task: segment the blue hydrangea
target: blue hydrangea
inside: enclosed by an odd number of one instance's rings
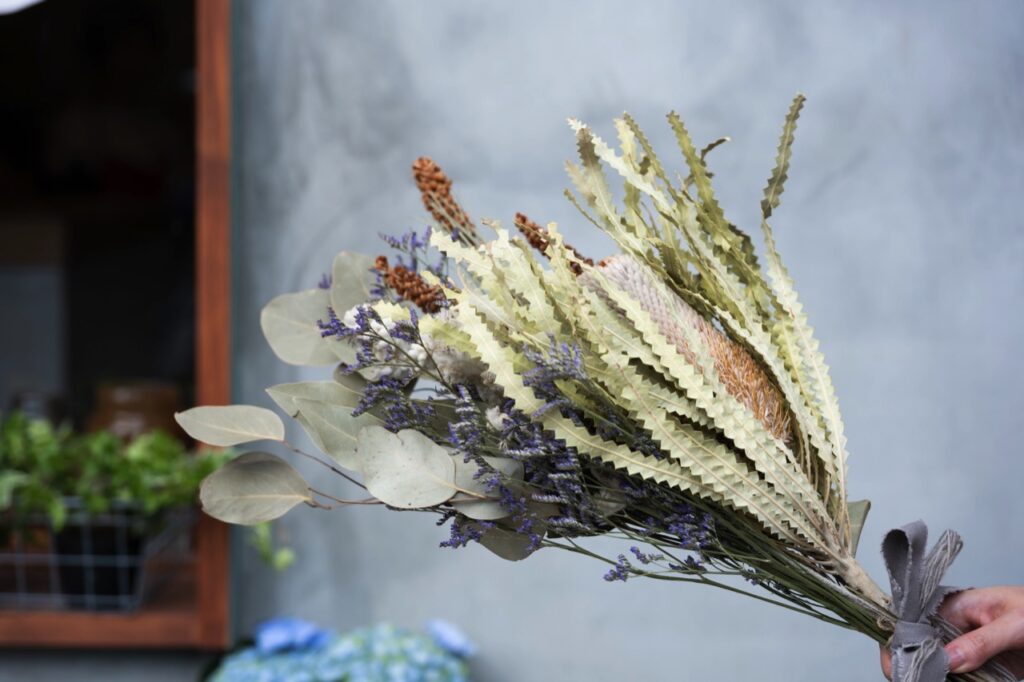
[[[437,628],[432,628],[432,638],[388,625],[363,628],[341,635],[329,631],[317,630],[324,635],[313,637],[303,622],[280,619],[269,623],[258,631],[269,635],[274,642],[269,651],[263,651],[256,645],[229,655],[211,677],[211,682],[469,682],[468,668],[464,659],[474,648],[467,638],[451,626],[438,638]],[[298,639],[306,642],[308,646],[300,646]]]

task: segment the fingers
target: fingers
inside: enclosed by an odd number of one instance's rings
[[[997,591],[992,588],[966,590],[952,595],[944,600],[939,611],[940,615],[962,631],[972,630],[987,624],[996,618],[999,614],[999,601]]]
[[[989,659],[1013,647],[1020,636],[1021,625],[1018,619],[1006,616],[999,618],[950,642],[945,648],[950,660],[950,671],[954,673],[968,672],[977,669]]]
[[[880,645],[880,654],[882,671],[887,680],[891,680],[891,655],[887,646],[883,644],[884,645]]]

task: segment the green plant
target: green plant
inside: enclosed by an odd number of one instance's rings
[[[67,497],[79,498],[87,513],[96,514],[106,512],[114,502],[130,502],[138,505],[148,515],[166,508],[193,503],[200,481],[230,458],[229,453],[208,451],[193,456],[182,443],[168,434],[157,431],[143,435],[126,444],[108,431],[76,435],[67,426],[56,427],[44,420],[31,419],[14,411],[0,421],[0,510],[11,510],[16,523],[31,514],[47,514],[56,529],[63,527],[67,514]]]

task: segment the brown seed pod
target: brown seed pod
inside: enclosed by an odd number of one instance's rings
[[[518,212],[515,216],[515,225],[531,245],[541,253],[546,255],[547,249],[550,244],[550,240],[546,229],[528,218],[525,214]],[[584,256],[572,246],[565,244],[564,246],[574,254],[576,258],[588,265],[594,265],[593,260]],[[572,262],[569,266],[576,275],[582,274],[582,268],[578,263]]]
[[[424,206],[432,216],[436,222],[450,232],[457,229],[475,235],[475,225],[451,194],[452,181],[434,161],[428,157],[419,157],[412,165],[413,176],[421,195]]]
[[[376,258],[375,267],[382,275],[384,283],[400,298],[411,302],[427,313],[435,313],[440,310],[445,299],[442,287],[428,284],[420,274],[401,265],[391,266],[385,256],[381,255]]]

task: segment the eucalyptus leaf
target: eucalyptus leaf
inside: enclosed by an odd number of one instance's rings
[[[453,507],[469,518],[481,520],[493,520],[507,517],[510,513],[495,499],[496,491],[488,492],[484,484],[476,477],[481,467],[474,461],[466,462],[459,456],[453,458],[455,465],[455,484],[461,491],[467,491],[472,494],[486,496],[493,499],[452,502]],[[523,466],[521,462],[503,457],[485,457],[486,463],[502,474],[505,479],[520,480],[523,475]]]
[[[501,558],[510,561],[518,561],[526,558],[532,554],[530,547],[530,539],[528,535],[518,533],[499,527],[495,527],[485,531],[478,543]]]
[[[312,498],[307,484],[298,472],[285,461],[269,453],[253,452],[244,454],[229,462],[206,478],[200,489],[200,499],[204,511],[211,516],[227,523],[252,525],[278,518],[300,503],[309,502]]]
[[[200,442],[215,446],[226,447],[261,440],[283,441],[285,434],[285,427],[279,416],[269,409],[248,405],[230,405],[228,406],[200,406],[175,414],[176,421],[188,435]]]
[[[339,316],[355,306],[368,302],[372,298],[370,287],[373,276],[371,272],[374,265],[374,259],[365,254],[342,251],[334,258],[332,266],[332,285],[330,289],[330,303]]]
[[[330,304],[338,316],[342,316],[349,310],[359,305],[368,303],[372,297],[370,290],[374,260],[369,256],[364,254],[342,251],[335,258],[332,265],[332,285],[329,292]],[[343,363],[350,364],[355,363],[356,349],[352,344],[344,343],[333,349],[337,356]]]
[[[342,406],[355,407],[358,403],[360,396],[335,381],[312,381],[281,384],[266,389],[267,393],[283,411],[293,417],[299,412],[298,400],[305,400],[325,403]]]
[[[378,425],[364,427],[359,433],[357,448],[367,490],[378,499],[393,507],[408,509],[432,507],[448,501],[455,493],[455,462],[447,451],[416,430],[403,430],[395,434]]]
[[[352,413],[354,406],[299,398],[293,398],[297,411],[296,419],[321,451],[327,454],[342,466],[353,471],[361,471],[361,460],[356,451],[357,440],[361,429],[365,427],[380,424],[380,419],[367,413],[354,417]]]
[[[297,365],[323,365],[334,364],[340,359],[345,361],[350,353],[354,359],[354,349],[345,341],[323,337],[316,322],[327,319],[331,300],[327,290],[313,289],[278,296],[269,302],[261,311],[260,322],[263,333],[275,354],[286,363]],[[340,316],[345,311],[338,311]]]
[[[343,370],[343,365],[338,365],[333,372],[333,380],[341,386],[343,390],[354,395],[356,400],[361,398],[368,382],[362,376],[355,372],[347,373]]]

